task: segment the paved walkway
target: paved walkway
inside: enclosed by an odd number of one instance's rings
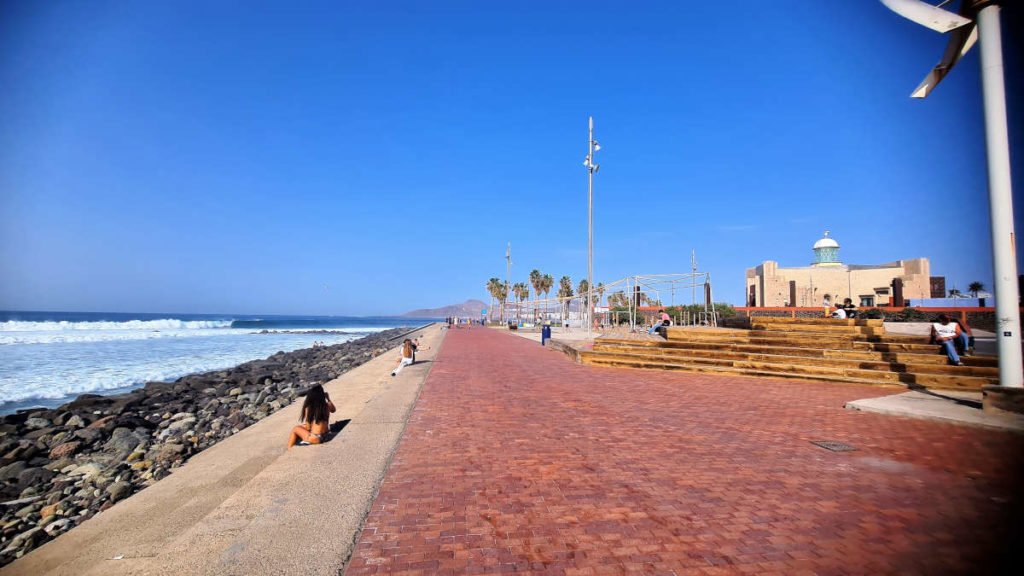
[[[946,574],[991,572],[1002,550],[1021,546],[1019,536],[1011,534],[1011,521],[1020,519],[1020,466],[1024,437],[1017,434],[843,409],[847,401],[895,393],[895,389],[581,366],[531,341],[493,330],[451,330],[427,379],[346,571],[349,576],[398,571],[427,574],[529,571],[557,574],[610,574],[636,571],[669,574]],[[855,451],[831,452],[810,443],[828,439],[853,445]]]

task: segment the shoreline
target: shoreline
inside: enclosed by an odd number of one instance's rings
[[[312,385],[326,383],[394,347],[392,340],[410,331],[411,327],[393,328],[341,344],[283,352],[226,369],[185,375],[172,382],[152,382],[118,395],[84,394],[56,408],[27,409],[0,417],[0,539],[0,566],[5,565],[144,488],[152,485],[195,455],[291,404]]]

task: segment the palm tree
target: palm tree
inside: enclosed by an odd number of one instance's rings
[[[949,297],[954,298],[960,297],[961,293],[958,289],[954,288],[949,290]]]
[[[486,288],[491,296],[491,317],[493,321],[494,312],[493,311],[495,301],[498,299],[499,290],[501,285],[501,281],[497,277],[492,277],[487,281]]]
[[[514,294],[516,301],[520,304],[517,307],[517,321],[521,321],[521,303],[529,297],[529,288],[524,282],[514,283],[512,287],[512,293]]]
[[[571,278],[568,276],[563,276],[559,281],[559,290],[557,295],[560,299],[564,299],[562,303],[563,313],[562,315],[563,323],[568,319],[568,308],[569,300],[567,300],[573,296],[573,290]]]
[[[606,290],[606,288],[603,283],[599,282],[595,288],[595,292],[597,296],[597,301],[599,304],[603,297]]]
[[[502,305],[502,314],[501,321],[504,323],[506,320],[505,312],[506,314],[506,306],[510,292],[510,285],[508,281],[500,282],[499,294]]]
[[[553,277],[549,274],[544,274],[542,278],[542,289],[545,295],[545,299],[547,299],[551,289],[553,288],[554,281]],[[545,305],[545,312],[547,311]]]
[[[542,290],[542,286],[543,276],[539,270],[535,269],[529,273],[529,283],[533,286],[535,299],[534,306],[534,320],[536,323],[537,311],[536,300],[539,296]]]
[[[968,289],[972,293],[973,297],[978,298],[978,292],[985,290],[984,284],[978,281],[974,281],[969,284]]]
[[[623,291],[616,291],[608,296],[608,305],[611,307],[626,307],[629,305],[629,301],[627,297]]]
[[[585,308],[587,303],[586,300],[589,289],[589,284],[587,279],[581,279],[578,285],[577,289],[577,293],[580,297],[582,306],[581,305],[581,309]],[[586,318],[590,318],[591,310],[586,310],[585,315]]]

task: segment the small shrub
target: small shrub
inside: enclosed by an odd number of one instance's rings
[[[885,319],[885,313],[881,310],[877,308],[869,308],[858,312],[858,317],[865,319]]]
[[[929,320],[927,314],[913,307],[908,307],[898,314],[899,321],[906,322],[921,322]]]

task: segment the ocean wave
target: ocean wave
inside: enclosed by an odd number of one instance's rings
[[[68,331],[12,332],[0,332],[0,346],[9,345],[83,343],[91,343],[121,341],[130,341],[177,338],[194,338],[214,336],[251,334],[250,330],[198,329],[153,331],[127,330]]]
[[[250,330],[230,330],[247,338],[222,338],[209,340],[190,338],[167,339],[157,342],[128,342],[90,347],[91,354],[81,354],[71,347],[54,349],[29,346],[0,350],[0,413],[4,413],[4,406],[32,400],[69,400],[81,393],[100,393],[125,389],[151,381],[170,381],[187,374],[223,369],[249,361],[267,357],[279,351],[287,352],[310,346],[314,340],[325,340],[329,345],[355,340],[357,335],[341,334],[302,337],[297,335],[269,336],[253,336]]]
[[[183,320],[168,318],[167,319],[114,321],[19,321],[15,320],[0,322],[0,333],[11,332],[58,332],[81,331],[105,331],[109,330],[128,331],[188,330],[232,328],[233,320]]]

